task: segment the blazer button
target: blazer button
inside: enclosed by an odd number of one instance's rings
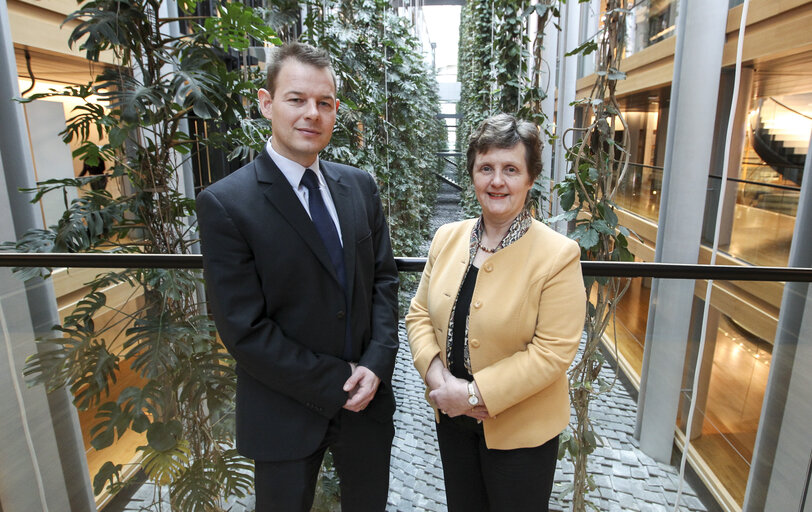
[[[482,305],[481,301],[477,301],[475,302],[474,302],[473,306],[475,309],[479,309]]]
[[[471,339],[469,342],[469,346],[472,348],[479,348],[480,344],[480,342],[476,339]]]
[[[341,310],[339,311],[338,311],[337,315],[336,315],[338,319],[343,319],[345,316],[345,311]]]
[[[489,263],[488,263],[484,266],[484,270],[487,272],[491,272],[493,269],[493,265]]]

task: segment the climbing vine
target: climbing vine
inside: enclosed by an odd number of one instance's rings
[[[601,29],[594,39],[587,40],[568,55],[597,53],[595,83],[588,97],[577,101],[580,115],[574,143],[563,156],[569,163],[571,171],[555,188],[565,212],[548,222],[566,221],[571,226],[570,237],[579,242],[582,260],[633,261],[633,256],[628,249],[629,231],[618,223],[614,198],[628,164],[629,154],[626,148],[628,131],[615,96],[617,81],[626,77],[619,69],[623,52],[626,0],[608,0]],[[541,0],[532,4],[513,1],[500,2],[469,0],[463,8],[460,33],[459,73],[462,89],[459,111],[464,115],[458,133],[458,150],[465,151],[469,134],[486,117],[499,111],[514,112],[538,125],[547,134],[547,144],[559,135],[552,132],[551,113],[542,111],[541,103],[555,88],[549,81],[555,74],[543,52],[545,38],[556,38],[562,0]],[[561,435],[560,458],[569,453],[575,467],[572,487],[573,510],[581,512],[589,506],[588,493],[596,487],[587,470],[587,458],[601,442],[589,417],[590,401],[613,386],[599,377],[604,358],[599,348],[604,333],[612,321],[617,304],[627,289],[629,283],[621,279],[587,277],[585,285],[589,300],[585,322],[586,343],[583,352],[570,371],[571,399],[575,416],[570,428]],[[469,187],[463,201],[467,214],[477,214],[476,202],[462,165],[459,179]],[[547,184],[535,183],[533,191],[541,202]],[[530,18],[537,28],[530,41],[526,35]]]
[[[547,129],[547,116],[542,112],[540,104],[549,91],[549,84],[542,83],[539,64],[542,60],[544,28],[551,17],[559,13],[553,2],[546,0],[531,5],[527,0],[483,1],[468,0],[463,8],[460,29],[460,47],[458,61],[458,74],[461,85],[461,97],[458,110],[462,115],[457,137],[457,151],[465,152],[469,136],[482,120],[491,115],[501,112],[513,113]],[[468,215],[478,215],[479,209],[463,161],[458,167],[458,178],[464,187],[463,208]],[[530,16],[537,16],[540,29],[531,41],[527,33]],[[534,186],[533,197],[538,203],[547,193],[540,179]],[[531,58],[537,64],[531,67]],[[532,53],[528,48],[532,43]]]
[[[563,220],[575,226],[568,235],[579,242],[582,260],[615,261],[633,261],[634,257],[628,248],[629,230],[619,224],[614,198],[629,164],[628,127],[620,111],[615,92],[618,80],[626,78],[620,70],[624,39],[626,0],[608,0],[603,19],[603,25],[595,40],[587,41],[570,53],[585,55],[596,51],[595,82],[588,96],[576,102],[581,106],[576,141],[565,155],[570,164],[570,173],[556,187],[564,213],[550,221]],[[586,341],[580,357],[570,371],[570,394],[575,420],[561,436],[560,455],[568,453],[575,467],[572,489],[573,511],[582,512],[589,506],[588,495],[596,486],[587,469],[587,458],[602,442],[595,430],[589,412],[592,400],[611,389],[614,384],[599,376],[605,359],[600,350],[603,335],[614,319],[616,308],[629,286],[628,278],[586,277],[584,281],[588,299],[585,326]]]
[[[180,186],[184,161],[197,158],[208,148],[228,149],[231,161],[245,160],[264,145],[271,128],[256,110],[256,92],[265,78],[257,66],[234,67],[235,63],[249,64],[250,47],[274,45],[298,37],[329,50],[339,76],[340,119],[325,157],[363,168],[376,177],[391,227],[395,254],[414,256],[428,234],[430,211],[437,185],[432,172],[441,165],[435,153],[444,147],[445,128],[438,118],[439,102],[435,83],[405,20],[395,15],[385,0],[275,1],[266,8],[249,8],[238,2],[214,4],[214,16],[201,16],[195,0],[178,1],[179,16],[164,17],[160,2],[152,0],[86,0],[68,18],[79,22],[69,39],[95,61],[104,50],[114,53],[118,67],[106,69],[90,83],[29,97],[25,101],[66,95],[85,102],[75,109],[62,135],[64,142],[79,141],[74,156],[92,165],[106,160],[110,176],[128,184],[116,196],[103,189],[87,191],[68,205],[57,225],[28,232],[21,240],[4,245],[19,252],[85,252],[106,251],[163,254],[190,254],[196,241],[193,222],[194,200],[183,195]],[[45,384],[49,390],[68,386],[79,410],[95,411],[90,443],[96,450],[108,447],[128,431],[146,434],[139,466],[158,489],[157,503],[168,493],[171,510],[199,511],[223,510],[226,497],[245,495],[252,488],[250,461],[238,455],[234,446],[233,413],[235,385],[234,362],[223,349],[199,299],[200,273],[181,269],[125,269],[101,273],[87,284],[89,291],[28,361],[25,371],[31,382]],[[125,487],[125,465],[109,461],[93,476],[94,492],[115,492]],[[30,192],[36,202],[45,194],[83,187],[106,177],[96,177],[46,181]],[[107,302],[107,288],[130,285],[140,299],[122,308]],[[129,368],[143,380],[111,398],[111,386]],[[213,129],[199,133],[186,133],[184,123],[190,114]],[[114,310],[122,320],[100,323],[98,315]],[[323,474],[322,494],[333,494],[329,471]],[[37,269],[22,273],[25,279],[41,273]],[[94,132],[105,140],[101,145],[92,140]],[[106,107],[94,101],[98,95],[106,101]],[[179,34],[170,33],[180,20]]]

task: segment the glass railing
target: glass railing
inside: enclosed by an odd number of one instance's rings
[[[726,194],[729,212],[724,216],[728,225],[721,230],[719,248],[722,252],[745,263],[764,266],[782,266],[787,264],[800,193],[800,187],[729,178]],[[630,164],[616,195],[615,202],[619,207],[654,223],[658,223],[660,199],[662,194],[663,168],[638,164]],[[716,211],[721,179],[712,175],[708,182],[708,199],[705,218],[706,235],[702,242],[708,246],[712,245],[712,228],[715,224]]]
[[[728,214],[723,214],[723,224],[720,231],[719,249],[732,257],[753,265],[782,266],[787,264],[794,228],[800,192],[799,187],[765,183],[728,177],[726,209]],[[708,211],[705,217],[706,227],[706,235],[704,243],[711,245],[713,241],[708,226],[714,226],[721,183],[721,177],[711,175],[708,184]]]
[[[675,35],[678,2],[674,0],[646,0],[635,3],[626,19],[626,56],[636,53],[652,45]]]
[[[651,278],[696,279],[697,301],[706,279],[715,278],[708,338],[700,365],[706,373],[700,380],[690,453],[692,462],[699,470],[710,471],[723,486],[722,493],[740,505],[749,472],[757,428],[772,356],[774,325],[781,310],[781,295],[772,288],[786,281],[812,282],[812,269],[601,262],[582,262],[585,275],[630,277],[632,285],[618,308],[615,324],[606,331],[617,343],[620,360],[631,381],[638,383],[644,348]],[[56,297],[59,321],[76,312],[79,301],[91,291],[86,284],[102,273],[125,268],[188,269],[196,273],[202,262],[200,255],[16,254],[0,253],[0,318],[6,343],[0,345],[12,348],[15,370],[9,373],[24,390],[26,382],[21,373],[26,357],[37,352],[32,333],[43,328],[32,327],[27,312],[33,307],[31,289]],[[144,380],[133,367],[137,354],[126,357],[127,333],[136,311],[144,307],[144,291],[122,280],[103,289],[107,301],[94,317],[94,327],[107,333],[97,339],[119,358],[116,382],[110,382],[103,401],[120,403],[123,390],[143,386]],[[105,448],[97,451],[90,443],[98,420],[98,405],[77,412],[87,466],[63,466],[63,471],[86,472],[89,483],[108,460],[120,466],[121,479],[132,476],[142,453],[138,447],[147,444],[146,434],[128,430]],[[622,452],[645,460],[629,435],[612,431],[596,417],[598,432],[611,440],[621,436],[620,449],[615,444],[595,451],[594,458],[606,457],[611,472],[612,458]],[[693,372],[696,365],[696,339],[690,339],[684,382],[673,384],[682,391],[683,400],[677,424],[678,433],[684,433]],[[20,283],[7,267],[54,267],[51,280]],[[641,510],[654,503],[652,493],[660,492],[656,502],[673,506],[673,489],[628,496]],[[49,448],[34,425],[30,425],[33,446],[43,459],[56,463],[61,451]],[[419,273],[426,261],[422,258],[397,258],[400,272]],[[424,449],[413,445],[417,439],[433,440],[432,431],[412,434],[398,453]],[[633,426],[637,407],[625,406],[610,413]],[[701,493],[687,485],[683,506],[687,510],[703,510],[693,506]],[[610,479],[597,478],[597,496],[603,496],[602,487],[618,489],[617,474]],[[72,431],[56,429],[57,444],[70,441]],[[766,315],[742,314],[743,308],[755,307],[755,300]],[[658,465],[667,477],[676,479],[677,470],[674,466]],[[96,497],[100,505],[110,503],[111,495],[103,493]],[[634,404],[634,394],[622,390],[624,401]],[[39,385],[26,391],[43,397],[44,390]],[[397,401],[402,408],[407,403],[423,404],[408,397]],[[692,333],[699,332],[700,318],[693,321]],[[419,390],[404,388],[396,392],[420,394]],[[16,439],[4,439],[9,444],[25,444]],[[397,478],[398,465],[392,464],[393,478]],[[565,504],[567,497],[555,496],[559,504]],[[666,344],[673,340],[662,339],[653,342]],[[415,494],[414,506],[417,510],[419,497]],[[770,302],[770,310],[765,309],[764,301]],[[441,475],[439,469],[426,472]],[[119,510],[108,504],[109,512]],[[772,328],[773,336],[763,335]],[[716,303],[716,288],[721,299]],[[76,475],[65,474],[67,481]],[[641,461],[640,471],[647,469]]]
[[[659,216],[659,209],[663,178],[663,168],[640,164],[630,164],[615,198],[616,204],[624,209],[656,223]]]

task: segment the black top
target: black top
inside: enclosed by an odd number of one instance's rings
[[[472,265],[469,269],[459,291],[454,317],[454,324],[452,336],[452,342],[449,368],[451,372],[455,377],[467,380],[473,380],[472,376],[468,371],[465,365],[465,348],[467,344],[467,319],[469,312],[478,273],[478,268]]]

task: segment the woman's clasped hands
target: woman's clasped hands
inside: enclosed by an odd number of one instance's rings
[[[438,358],[434,358],[425,377],[430,390],[429,397],[433,404],[443,413],[450,417],[465,415],[480,421],[490,417],[486,407],[475,383],[474,387],[480,404],[473,406],[469,403],[468,381],[453,376]]]

